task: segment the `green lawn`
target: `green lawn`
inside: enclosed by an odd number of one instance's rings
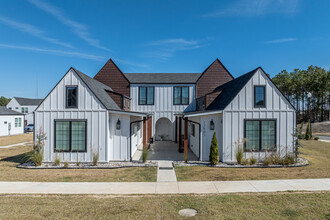
[[[330,143],[318,141],[305,141],[301,141],[304,146],[301,157],[308,159],[310,163],[310,165],[306,167],[286,168],[233,168],[199,167],[175,167],[175,169],[178,181],[211,181],[234,180],[251,180],[282,179],[291,179],[314,178],[330,178]]]
[[[330,213],[329,203],[330,199],[330,193],[289,193],[267,194],[248,194],[200,196],[188,195],[174,195],[126,196],[120,197],[100,195],[95,196],[43,195],[30,196],[28,195],[10,195],[0,196],[0,218],[3,219],[141,219],[145,220],[152,219],[186,219],[178,215],[178,210],[186,208],[195,208],[199,213],[193,219],[330,219]]]
[[[65,182],[152,182],[156,181],[157,171],[156,167],[125,168],[115,169],[42,169],[38,170],[34,169],[22,169],[15,167],[24,160],[25,153],[32,150],[32,146],[16,146],[10,148],[0,149],[0,181],[26,181]]]

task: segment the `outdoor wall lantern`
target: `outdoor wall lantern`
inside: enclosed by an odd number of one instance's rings
[[[214,130],[214,123],[212,119],[210,122],[210,130]]]
[[[118,119],[117,123],[116,124],[116,129],[119,130],[120,130],[121,124],[120,120]]]

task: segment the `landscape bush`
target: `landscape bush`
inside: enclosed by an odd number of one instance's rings
[[[97,152],[93,152],[93,166],[97,166],[98,164],[99,157],[99,153]]]
[[[64,163],[64,168],[68,168],[69,166],[69,164],[66,160]]]
[[[245,158],[242,158],[241,163],[239,164],[244,165],[249,165],[249,160]]]
[[[57,166],[59,166],[61,161],[60,162],[60,158],[58,156],[57,158],[57,154],[56,157],[54,161],[54,164]]]
[[[214,132],[213,137],[211,143],[209,156],[209,160],[212,165],[214,165],[218,164],[219,158],[218,144],[216,136],[216,132]]]
[[[305,136],[305,140],[310,140],[311,138],[310,124],[310,120],[308,124],[307,124]]]
[[[319,140],[319,137],[314,137],[314,140],[317,140],[315,141]]]
[[[256,164],[257,160],[254,156],[251,156],[250,159],[250,164],[252,165]]]

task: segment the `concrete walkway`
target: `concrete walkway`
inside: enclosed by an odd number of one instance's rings
[[[14,144],[5,146],[0,146],[0,149],[9,148],[11,147],[23,145],[32,144],[32,141],[28,141],[30,142],[26,142]]]
[[[0,182],[0,194],[118,194],[200,194],[238,193],[251,192],[249,193],[264,192],[295,191],[330,191],[330,178],[325,179],[304,179],[282,180],[228,181],[200,182]]]
[[[172,161],[160,161],[158,162],[157,177],[157,182],[177,182],[177,180],[175,172]]]
[[[148,160],[155,161],[161,160],[176,161],[183,161],[184,159],[184,154],[178,152],[178,146],[179,145],[174,142],[170,141],[156,141],[150,146],[150,150],[148,154]],[[189,149],[188,150],[188,160],[194,161],[198,160],[198,159],[194,153]]]

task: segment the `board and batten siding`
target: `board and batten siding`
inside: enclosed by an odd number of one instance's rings
[[[0,115],[0,136],[15,135],[24,133],[24,115]],[[20,118],[21,120],[21,126],[17,127],[15,127],[15,120],[16,118]],[[0,146],[4,145],[1,142],[0,141]],[[9,131],[9,125],[11,129]]]
[[[109,131],[108,133],[108,123],[109,118],[107,110],[104,107],[85,84],[73,70],[69,70],[65,76],[61,80],[36,110],[35,113],[35,125],[36,135],[40,128],[44,131],[47,137],[44,148],[44,162],[54,162],[56,156],[61,159],[62,162],[66,161],[69,162],[92,162],[93,152],[99,153],[99,162],[109,162],[107,149]],[[54,152],[55,139],[54,122],[57,119],[66,119],[70,120],[75,119],[82,119],[87,120],[87,152]],[[74,85],[78,87],[78,108],[72,109],[65,108],[66,85]]]
[[[130,90],[132,99],[131,103],[131,110],[133,111],[149,113],[153,115],[152,122],[152,134],[154,138],[156,124],[158,119],[163,118],[167,118],[171,121],[172,125],[172,139],[174,142],[175,134],[174,136],[175,130],[175,114],[181,113],[192,103],[195,98],[195,84],[131,84]],[[189,86],[189,105],[173,105],[173,97],[174,87],[178,86]],[[139,86],[154,87],[154,105],[139,105]]]
[[[292,154],[294,150],[294,139],[292,135],[295,129],[296,119],[295,110],[271,81],[269,79],[262,70],[259,69],[227,107],[223,111],[223,152],[220,159],[224,162],[236,162],[236,157],[235,157],[237,150],[234,143],[238,140],[244,138],[244,119],[276,119],[276,135],[277,153],[280,153],[282,157],[288,154]],[[254,85],[265,85],[266,108],[254,108]],[[266,154],[265,152],[247,152],[243,155],[248,158],[253,154],[255,158],[262,160]]]

